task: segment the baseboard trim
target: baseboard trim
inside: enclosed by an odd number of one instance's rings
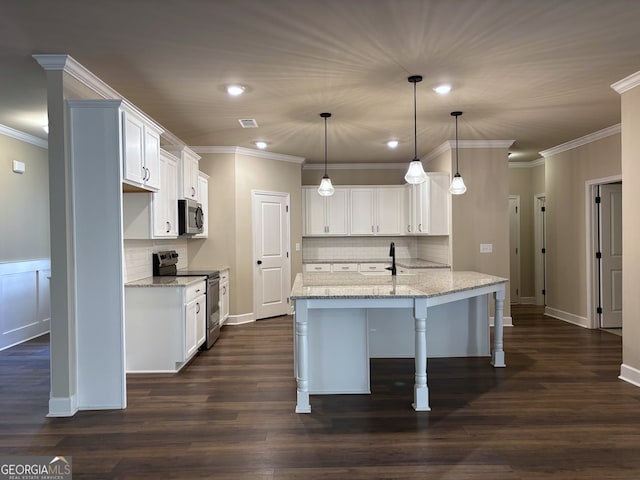
[[[74,415],[78,410],[77,399],[75,395],[70,396],[72,397],[50,397],[49,404],[49,412],[46,417],[70,417]]]
[[[640,387],[640,370],[625,364],[621,364],[620,374],[618,378],[637,387]]]
[[[511,316],[504,316],[503,319],[503,327],[513,327],[513,320]],[[494,327],[494,318],[492,315],[489,319],[490,327]]]
[[[571,313],[565,312],[561,310],[555,309],[547,306],[545,309],[544,314],[551,317],[585,328],[591,328],[589,321],[586,317],[579,316]]]
[[[224,324],[224,326],[231,325],[239,325],[254,322],[256,321],[255,314],[252,312],[247,314],[235,315],[229,315]]]

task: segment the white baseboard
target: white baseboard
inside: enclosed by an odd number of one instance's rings
[[[513,321],[511,316],[504,316],[503,319],[503,327],[513,327]],[[490,327],[494,327],[494,318],[492,315],[489,319]]]
[[[625,364],[621,364],[620,374],[618,378],[638,387],[640,387],[640,370]]]
[[[239,325],[254,322],[256,321],[255,314],[252,312],[247,314],[235,315],[229,315],[224,324],[225,325]]]
[[[551,317],[562,320],[569,323],[585,328],[591,328],[589,321],[586,317],[579,316],[571,313],[565,312],[561,310],[555,309],[547,306],[545,309],[544,314]]]
[[[71,397],[50,397],[49,404],[49,412],[46,417],[69,417],[74,415],[78,411],[77,400],[76,396],[72,395]]]

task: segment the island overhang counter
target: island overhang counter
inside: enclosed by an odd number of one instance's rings
[[[311,413],[309,394],[369,393],[369,318],[388,312],[404,313],[412,317],[413,342],[411,354],[415,359],[414,401],[412,405],[416,411],[430,411],[427,382],[427,319],[430,313],[438,311],[440,317],[445,316],[444,329],[448,327],[447,311],[440,310],[464,301],[479,302],[467,310],[462,310],[462,315],[475,316],[475,324],[487,327],[485,339],[488,345],[489,313],[487,297],[492,293],[494,300],[494,324],[493,347],[490,354],[493,367],[506,367],[503,346],[503,306],[507,279],[491,275],[469,271],[454,271],[438,269],[428,272],[394,276],[389,273],[373,275],[358,273],[302,273],[297,275],[290,295],[295,307],[294,367],[297,384],[297,396],[296,413]],[[390,319],[390,324],[407,329],[407,323],[395,320],[398,315]],[[455,316],[461,316],[459,308]]]

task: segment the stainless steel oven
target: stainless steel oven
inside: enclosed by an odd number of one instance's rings
[[[218,270],[210,269],[177,269],[178,257],[178,252],[172,251],[163,251],[153,254],[153,272],[154,276],[202,276],[206,278],[206,301],[207,321],[206,328],[207,334],[204,348],[208,349],[211,348],[220,335],[220,315],[219,286],[220,278]]]

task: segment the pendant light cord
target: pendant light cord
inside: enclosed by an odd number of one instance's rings
[[[324,143],[325,141],[324,150],[325,170],[324,175],[327,176],[327,118],[325,115],[324,120],[324,131],[325,129],[324,136]]]
[[[417,111],[416,90],[416,82],[413,82],[414,88],[414,160],[417,160]]]
[[[455,125],[456,145],[456,173],[459,174],[458,152],[458,116],[455,116]]]

